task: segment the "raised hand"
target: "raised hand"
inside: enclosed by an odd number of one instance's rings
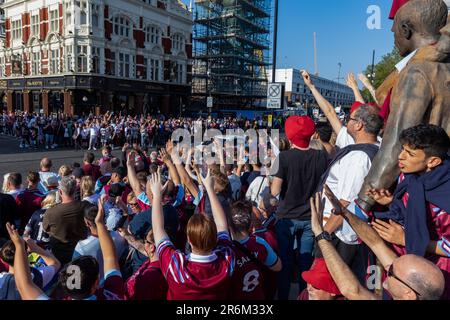
[[[306,70],[302,70],[301,73],[301,74],[306,85],[309,87],[313,86],[313,84],[311,78],[309,74]]]
[[[199,176],[200,176],[203,183],[208,193],[210,192],[214,192],[214,178],[211,174],[211,170],[208,168],[207,174],[208,175],[204,176],[199,172]]]
[[[155,173],[151,174],[151,175],[147,181],[147,190],[151,190],[154,199],[155,198],[159,197],[159,199],[160,199],[162,195],[163,188],[161,184],[161,178],[159,168],[157,173]]]
[[[390,190],[382,189],[376,189],[372,188],[367,191],[366,194],[367,195],[371,197],[378,203],[382,205],[387,205],[391,204],[393,200],[393,195],[388,191]]]
[[[133,151],[131,151],[128,155],[127,162],[127,166],[135,167],[136,163],[135,156],[136,153]]]
[[[169,155],[171,155],[174,147],[174,143],[173,143],[172,139],[169,139],[166,144],[166,150]]]
[[[358,85],[354,74],[353,73],[349,73],[347,76],[346,83],[347,81],[347,86],[351,88],[358,88]]]
[[[365,87],[371,87],[372,85],[372,84],[365,74],[361,73],[359,74],[358,75],[359,80],[363,83]]]
[[[171,161],[171,158],[170,153],[167,152],[166,149],[162,148],[159,153],[159,155],[161,159],[164,163],[167,163]]]
[[[105,194],[103,194],[98,201],[98,211],[97,215],[95,219],[95,223],[98,225],[99,224],[103,224],[105,223],[104,218],[105,214],[104,205],[106,203],[108,196]]]
[[[18,231],[15,227],[15,226],[9,223],[6,223],[6,228],[10,237],[10,238],[13,242],[15,246],[17,246],[25,244],[25,242],[23,238],[20,235]]]
[[[315,196],[310,198],[311,214],[311,226],[313,233],[317,236],[321,234],[324,230],[323,227],[323,210],[322,197],[320,193],[316,193]]]

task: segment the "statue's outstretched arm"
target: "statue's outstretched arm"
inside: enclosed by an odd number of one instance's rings
[[[369,209],[374,204],[374,200],[370,197],[365,195],[366,191],[371,188],[382,188],[387,189],[391,187],[396,180],[399,174],[398,159],[402,147],[399,141],[400,134],[403,130],[419,124],[423,122],[432,100],[432,89],[427,78],[421,71],[416,68],[411,68],[401,75],[398,84],[392,93],[391,106],[391,113],[389,117],[380,150],[374,160],[370,171],[359,194],[359,200],[364,209]]]

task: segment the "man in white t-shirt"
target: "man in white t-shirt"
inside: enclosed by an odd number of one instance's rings
[[[380,144],[378,135],[383,125],[383,120],[379,115],[379,107],[361,104],[354,104],[347,122],[347,127],[343,126],[333,107],[320,93],[314,86],[307,72],[302,73],[306,85],[310,88],[318,103],[337,135],[336,146],[340,148],[320,184],[327,184],[345,207],[353,206],[366,177],[370,170],[372,164],[372,160],[376,153]],[[344,261],[351,267],[360,280],[364,279],[364,275],[366,270],[367,256],[364,251],[364,247],[356,234],[343,218],[332,214],[333,207],[328,199],[324,196],[324,230],[330,234],[334,234],[333,242]],[[321,253],[317,253],[316,257],[321,257]]]
[[[93,150],[91,149],[97,150],[95,146],[96,146],[99,129],[98,125],[94,123],[92,123],[90,127],[90,137],[89,146],[88,150]]]

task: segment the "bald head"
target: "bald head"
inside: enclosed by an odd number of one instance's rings
[[[52,161],[48,158],[46,157],[42,159],[40,163],[40,167],[41,171],[50,171],[52,166]]]
[[[420,300],[439,300],[444,292],[445,280],[442,271],[432,262],[422,257],[415,255],[404,255],[395,261],[396,272],[413,288],[420,293]]]

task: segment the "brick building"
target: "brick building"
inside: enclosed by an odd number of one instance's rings
[[[177,114],[182,106],[187,104],[191,89],[192,55],[192,12],[180,1],[174,0],[6,0],[2,6],[5,16],[5,36],[0,47],[0,100],[6,109],[49,113],[61,111],[71,114],[78,114],[92,112],[101,113],[110,110],[117,112],[124,111],[132,115],[143,112]]]

